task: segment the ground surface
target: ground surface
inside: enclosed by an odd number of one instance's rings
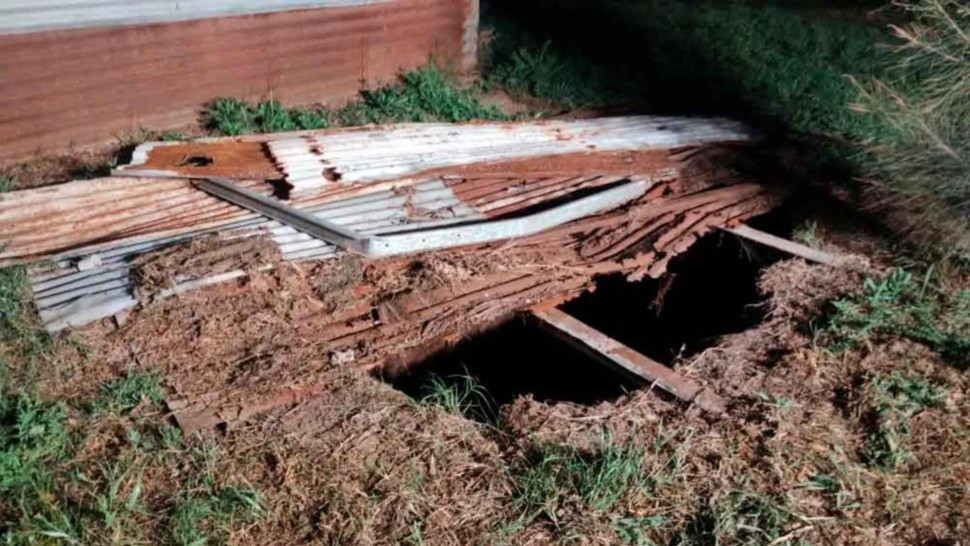
[[[854,256],[849,268],[810,265],[798,259],[781,259],[760,270],[759,249],[740,246],[733,259],[752,262],[763,319],[738,327],[722,327],[701,349],[666,355],[681,373],[718,391],[730,401],[728,416],[712,417],[644,388],[586,403],[528,395],[529,387],[497,405],[474,377],[431,376],[408,394],[335,358],[310,332],[292,327],[292,317],[311,299],[335,310],[348,303],[340,279],[356,275],[355,264],[342,264],[323,287],[307,282],[321,277],[295,266],[148,306],[122,326],[106,321],[53,339],[41,334],[29,305],[22,269],[0,269],[0,533],[7,544],[966,544],[970,535],[970,280],[965,271],[905,259],[889,242],[824,199],[792,212],[798,225],[792,236],[801,242]],[[711,78],[731,84],[707,100],[735,115],[753,112],[798,132],[850,135],[864,126],[843,109],[849,96],[842,73],[871,69],[865,37],[872,33],[868,16],[823,10],[807,21],[837,19],[836,36],[848,21],[863,21],[834,41],[833,34],[786,12],[768,32],[751,23],[749,7],[717,2],[714,12],[663,12],[689,34],[692,51],[682,59],[669,39],[633,49],[652,52],[655,77],[659,70],[677,86],[658,88],[647,94],[663,110],[699,109],[690,86],[711,85]],[[541,53],[542,39],[501,71],[490,72],[508,91],[491,90],[489,100],[511,116],[636,108],[628,96],[655,84],[647,76],[632,91],[614,76],[631,67],[604,63],[605,77],[618,85],[604,90],[583,86],[585,63]],[[172,420],[179,392],[203,393],[209,385],[228,381],[251,392],[274,392],[274,384],[295,384],[309,369],[328,378],[314,395],[203,435],[183,435]],[[442,118],[467,106],[463,95],[448,95],[449,111],[395,90],[332,116],[362,120]],[[115,151],[42,160],[10,171],[19,188],[101,173],[115,160]],[[677,276],[636,294],[632,306],[647,320],[676,291]],[[702,54],[719,35],[724,69],[683,71],[713,61]],[[591,362],[569,367],[573,385],[602,376]],[[709,302],[686,300],[697,315],[717,313]],[[244,116],[250,130],[274,130],[265,119]],[[619,27],[658,24],[642,12]],[[636,314],[623,321],[646,339],[656,331],[638,327]],[[459,280],[454,263],[430,273]],[[813,77],[791,79],[808,57]],[[706,284],[728,284],[709,264]],[[157,263],[145,263],[143,272],[156,285]],[[711,246],[738,245],[715,234]],[[648,32],[616,33],[617,42]],[[238,119],[220,118],[224,127],[240,127]],[[786,48],[763,48],[767,36]],[[169,262],[194,266],[175,254]]]

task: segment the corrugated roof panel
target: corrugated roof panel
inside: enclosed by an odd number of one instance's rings
[[[747,141],[755,137],[750,128],[738,122],[719,118],[697,118],[646,116],[627,116],[586,120],[518,123],[422,124],[403,124],[386,126],[379,129],[309,132],[299,136],[266,137],[266,145],[278,168],[296,192],[314,191],[340,184],[369,182],[407,177],[431,170],[477,163],[509,161],[531,157],[564,155],[590,152],[665,149],[716,142]],[[139,165],[147,163],[151,150],[161,143],[147,143],[140,146],[131,165],[120,167],[119,173],[142,174]]]
[[[407,233],[434,227],[461,224],[488,218],[480,209],[499,202],[503,208],[530,206],[535,199],[535,193],[519,189],[533,185],[547,188],[546,197],[552,199],[564,192],[575,191],[588,184],[607,185],[617,181],[618,177],[600,176],[557,178],[551,181],[507,179],[500,189],[478,199],[474,206],[459,198],[463,185],[475,186],[476,179],[450,180],[432,179],[401,190],[386,190],[308,208],[309,212],[336,224],[367,234]],[[92,252],[100,257],[101,267],[80,272],[75,264],[93,253],[77,251],[53,258],[50,265],[35,267],[30,271],[30,281],[42,320],[49,331],[82,325],[137,306],[129,263],[136,256],[214,232],[216,227],[183,234],[124,244]],[[217,231],[238,236],[269,234],[279,247],[284,261],[322,260],[334,257],[343,250],[276,222],[258,217],[254,219],[234,223],[229,231],[225,225]],[[175,291],[202,286],[196,278],[176,284]]]

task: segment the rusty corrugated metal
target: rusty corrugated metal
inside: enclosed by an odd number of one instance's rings
[[[101,142],[142,128],[165,129],[195,122],[204,103],[218,96],[230,95],[255,100],[271,95],[291,105],[343,100],[355,94],[362,82],[391,81],[401,69],[418,67],[432,58],[458,66],[469,61],[470,15],[477,15],[474,0],[399,0],[388,3],[351,7],[338,7],[133,26],[57,30],[0,37],[0,160],[22,159],[36,152]]]

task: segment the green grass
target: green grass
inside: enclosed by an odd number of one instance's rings
[[[862,455],[865,462],[872,467],[885,471],[892,471],[913,458],[906,448],[906,442],[911,432],[909,421],[912,416],[927,409],[941,406],[949,394],[947,389],[924,378],[905,375],[894,372],[888,376],[877,374],[871,380],[871,386],[865,396],[864,402],[870,429]]]
[[[154,406],[162,403],[164,398],[161,383],[161,374],[156,371],[129,371],[124,377],[103,384],[101,388],[101,396],[93,402],[92,409],[97,412],[106,411],[127,411],[133,409],[144,401]]]
[[[825,326],[818,331],[818,339],[827,347],[838,352],[865,344],[872,338],[882,336],[899,336],[922,343],[939,353],[943,358],[956,367],[963,368],[970,366],[970,319],[967,318],[970,298],[967,290],[953,292],[936,285],[932,268],[919,280],[904,269],[895,269],[883,278],[866,280],[861,291],[832,302],[833,311]]]
[[[798,521],[797,516],[784,498],[755,493],[744,488],[740,488],[730,492],[724,497],[702,507],[695,516],[672,543],[677,546],[701,546],[727,544],[747,546],[762,546],[766,544],[776,544],[791,532]],[[792,545],[808,544],[794,536],[782,543]]]
[[[431,376],[421,389],[422,393],[418,400],[421,405],[437,407],[448,413],[488,423],[494,423],[498,416],[495,402],[484,387],[472,376],[466,373],[447,377]]]
[[[236,135],[258,132],[266,133],[325,128],[337,125],[350,126],[374,123],[442,121],[447,122],[459,122],[479,119],[502,120],[507,118],[498,108],[482,105],[477,89],[462,87],[443,70],[430,65],[418,70],[401,74],[399,82],[360,92],[360,100],[334,111],[321,107],[308,109],[288,108],[274,100],[252,104],[233,98],[224,97],[211,102],[203,117],[207,127],[223,134]]]
[[[7,544],[117,544],[146,543],[149,529],[167,530],[168,543],[182,545],[222,542],[234,528],[265,513],[256,490],[235,483],[220,475],[221,455],[213,445],[200,441],[184,443],[177,428],[150,419],[86,414],[63,404],[47,402],[28,394],[0,394],[0,542]],[[175,490],[156,489],[149,500],[145,495],[147,475],[171,474],[173,468],[184,467],[189,460],[188,469],[178,471],[183,480]],[[132,383],[131,376],[105,386],[103,396],[131,404],[135,396],[117,396],[122,392],[136,392],[118,385]],[[107,430],[120,425],[128,426],[122,439],[104,435],[104,419],[111,420]],[[82,455],[91,448],[106,450],[98,456]],[[96,439],[87,437],[91,434],[103,434]]]
[[[660,525],[661,521],[655,518],[644,519],[640,516],[626,513],[624,507],[630,502],[672,486],[684,478],[684,456],[690,436],[677,432],[666,432],[660,425],[654,443],[642,446],[631,443],[618,443],[605,434],[597,446],[588,450],[554,444],[537,444],[512,467],[511,476],[514,485],[513,500],[525,524],[539,519],[550,523],[561,533],[568,528],[574,516],[591,514],[609,518],[611,525],[618,535],[634,541],[647,530]]]
[[[570,105],[588,103],[635,102],[646,112],[685,114],[701,112],[727,114],[749,119],[765,126],[837,138],[870,135],[878,124],[855,114],[846,107],[858,97],[855,89],[845,75],[879,75],[886,56],[876,47],[883,34],[875,27],[847,18],[807,16],[804,10],[786,6],[750,6],[724,2],[691,2],[680,0],[599,1],[571,0],[564,2],[542,1],[509,5],[491,17],[497,34],[487,65],[489,78],[512,89],[526,91]],[[552,8],[559,14],[552,22],[546,15]]]

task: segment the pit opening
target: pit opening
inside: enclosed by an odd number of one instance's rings
[[[672,260],[665,275],[659,279],[648,279],[630,283],[621,275],[606,276],[597,281],[596,290],[565,304],[562,310],[618,341],[659,362],[671,365],[677,357],[691,357],[714,345],[721,336],[744,331],[758,325],[764,320],[766,311],[757,285],[762,269],[784,258],[784,254],[764,246],[743,241],[732,234],[717,232],[702,238],[685,253]]]
[[[685,253],[671,261],[665,277],[630,283],[621,275],[598,278],[595,290],[564,305],[561,309],[577,319],[661,363],[670,365],[679,357],[690,357],[715,344],[719,337],[753,328],[764,319],[766,310],[756,284],[763,268],[789,256],[772,249],[744,241],[728,233],[716,232],[701,239]],[[418,401],[429,395],[433,382],[460,389],[471,381],[485,391],[496,409],[526,394],[545,402],[563,401],[590,405],[613,400],[642,386],[581,352],[570,347],[540,328],[533,317],[522,315],[494,329],[468,339],[384,380]],[[755,221],[751,225],[783,235],[788,233],[782,214]]]

